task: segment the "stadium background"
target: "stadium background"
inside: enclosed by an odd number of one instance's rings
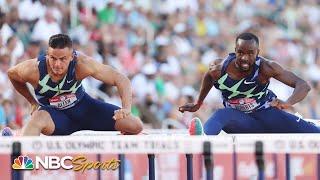
[[[320,0],[223,0],[219,1],[205,0],[85,0],[0,0],[1,11],[0,18],[0,129],[6,126],[16,129],[20,129],[30,117],[30,108],[28,103],[18,94],[14,90],[6,74],[7,69],[20,62],[30,58],[34,58],[40,53],[45,53],[48,39],[51,35],[58,33],[67,33],[72,37],[75,49],[83,52],[100,62],[113,66],[125,74],[131,79],[134,93],[134,104],[132,110],[134,114],[141,117],[145,124],[145,128],[166,128],[168,124],[177,128],[186,128],[188,123],[192,116],[198,116],[204,122],[217,108],[222,107],[219,91],[212,89],[203,106],[197,113],[178,113],[178,107],[188,101],[192,102],[197,96],[201,79],[210,62],[218,57],[223,58],[234,49],[234,41],[237,34],[246,31],[254,32],[259,36],[261,44],[261,55],[276,61],[306,80],[312,85],[312,90],[305,100],[295,106],[297,112],[307,118],[320,119],[320,50],[319,46],[320,38]],[[93,96],[117,105],[121,104],[116,89],[89,78],[83,81],[86,91]],[[270,87],[280,98],[285,100],[292,93],[292,88],[288,88],[277,81],[272,81]]]

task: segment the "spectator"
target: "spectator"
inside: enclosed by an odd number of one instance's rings
[[[14,109],[13,102],[7,99],[6,99],[1,103],[0,110],[0,126],[7,126],[13,129],[18,129],[19,127],[15,122],[15,113]],[[4,122],[3,119],[3,114],[4,116]]]
[[[45,14],[44,18],[40,18],[36,23],[31,36],[33,40],[37,40],[41,41],[45,43],[48,41],[48,37],[49,37],[55,34],[61,33],[61,30],[60,26],[57,22],[53,15],[53,10],[51,9],[47,9]]]

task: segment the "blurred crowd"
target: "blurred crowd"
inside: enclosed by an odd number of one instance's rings
[[[9,126],[13,128],[20,128],[28,119],[30,115],[30,108],[28,102],[14,90],[6,74],[7,69],[24,60],[37,57],[39,53],[45,53],[49,37],[54,34],[61,33],[67,33],[72,37],[75,49],[83,52],[98,61],[112,66],[128,76],[131,80],[133,88],[133,103],[132,112],[143,120],[149,128],[163,128],[167,122],[177,122],[174,126],[183,128],[187,126],[192,116],[197,116],[204,121],[218,108],[222,108],[222,101],[218,90],[212,89],[200,110],[195,113],[180,113],[177,108],[187,102],[194,102],[197,98],[202,78],[207,69],[210,62],[217,58],[225,58],[229,52],[234,52],[235,38],[239,33],[247,31],[255,33],[260,39],[260,55],[278,62],[284,67],[293,71],[312,85],[312,90],[304,101],[296,105],[296,111],[306,118],[320,119],[320,45],[320,0],[175,0],[20,0],[0,0],[0,118],[0,127]],[[88,93],[95,97],[110,103],[122,105],[116,89],[88,77],[83,83]],[[275,80],[271,80],[270,88],[275,91],[279,98],[284,100],[292,93],[292,89]]]

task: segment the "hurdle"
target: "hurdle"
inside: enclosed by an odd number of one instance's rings
[[[146,135],[144,136],[108,136],[108,139],[103,136],[75,136],[69,137],[65,136],[61,137],[24,137],[0,138],[3,143],[10,145],[13,143],[21,143],[21,147],[18,148],[18,152],[26,154],[31,154],[35,152],[39,153],[52,154],[57,153],[55,149],[50,148],[46,145],[48,142],[59,145],[61,149],[59,150],[65,154],[75,154],[79,153],[90,154],[120,154],[119,158],[123,160],[120,156],[126,154],[148,154],[149,160],[149,179],[155,179],[155,166],[154,162],[155,158],[155,154],[170,153],[186,154],[187,161],[188,165],[187,170],[187,179],[193,179],[192,174],[192,154],[204,154],[206,158],[206,163],[210,168],[212,152],[216,153],[230,151],[232,151],[231,136],[228,143],[225,138],[221,139],[209,140],[213,138],[211,137],[175,136],[160,136]],[[80,143],[80,142],[85,144],[96,143],[100,143],[100,148],[90,149],[88,147],[84,146],[80,148],[68,148],[66,144],[75,143]],[[14,157],[21,155],[9,149],[6,150],[0,149],[0,153],[14,153]],[[119,179],[124,179],[124,169],[120,167],[119,172]],[[212,179],[212,166],[207,174],[209,175],[208,179]],[[205,148],[208,146],[216,146],[215,150]],[[124,148],[120,145],[132,146],[128,148]],[[13,174],[17,174],[18,170],[12,170]],[[16,180],[19,180],[19,178],[11,176]],[[124,167],[124,164],[120,164]]]
[[[36,152],[39,153],[52,154],[57,153],[57,149],[51,148],[46,145],[50,142],[59,144],[59,151],[65,154],[76,154],[80,153],[89,154],[118,154],[120,159],[125,159],[124,154],[145,154],[149,155],[149,179],[156,179],[155,172],[156,171],[154,162],[156,154],[174,153],[175,154],[186,154],[187,162],[187,179],[193,179],[192,174],[192,155],[188,160],[187,156],[195,154],[202,154],[206,172],[206,179],[213,179],[213,170],[214,166],[213,161],[215,154],[224,153],[232,154],[243,153],[251,153],[255,155],[257,167],[259,171],[258,179],[264,179],[264,153],[279,153],[288,154],[288,158],[286,158],[286,179],[290,179],[290,153],[308,153],[317,154],[317,169],[319,169],[320,160],[319,156],[320,148],[320,137],[310,134],[261,134],[239,135],[205,136],[197,136],[175,135],[169,135],[139,135],[125,136],[121,135],[113,136],[80,136],[48,137],[0,137],[1,146],[0,147],[0,153],[12,154],[12,158],[17,156],[22,153],[27,154]],[[13,169],[12,178],[19,180],[22,176]],[[123,174],[125,170],[123,165],[123,169],[119,168],[119,179],[125,179]],[[84,144],[83,146],[69,146],[73,143]],[[85,146],[89,144],[99,144],[99,146]],[[319,170],[317,176],[319,178]]]

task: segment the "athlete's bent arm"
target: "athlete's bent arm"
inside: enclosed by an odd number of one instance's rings
[[[269,69],[270,76],[291,87],[295,89],[294,90],[291,96],[287,99],[285,103],[289,105],[293,105],[303,100],[307,95],[311,88],[306,81],[302,79],[297,76],[292,72],[284,69],[278,63],[271,61],[267,61],[266,65],[268,70]],[[284,106],[284,110],[286,108],[285,104]]]
[[[110,66],[106,65],[98,65],[95,72],[92,75],[93,77],[106,83],[117,87],[118,90],[122,101],[122,108],[126,109],[131,110],[132,98],[132,90],[130,80],[124,75]]]
[[[209,71],[205,74],[201,84],[200,93],[197,101],[194,105],[194,103],[188,103],[180,107],[179,106],[179,111],[183,113],[185,111],[194,112],[198,110],[201,107],[202,103],[207,95],[211,89],[214,83],[219,77],[221,73],[221,65],[219,64],[211,64],[210,67]]]
[[[211,72],[210,71],[205,74],[203,79],[201,85],[199,96],[197,102],[197,104],[201,105],[203,102],[205,98],[211,89],[214,83],[214,81],[211,75]]]
[[[14,87],[20,94],[24,96],[31,105],[32,109],[31,113],[35,110],[38,105],[37,101],[34,98],[28,89],[26,83],[28,82],[34,85],[36,80],[39,75],[37,67],[37,60],[35,59],[31,59],[22,62],[10,68],[7,73],[10,80]]]
[[[110,66],[102,64],[89,57],[82,55],[81,55],[78,62],[79,67],[80,68],[76,69],[77,73],[77,79],[83,79],[88,76],[91,76],[98,80],[110,85],[116,86],[119,92],[121,98],[122,104],[122,109],[125,109],[131,112],[132,96],[132,90],[130,80],[124,75],[115,69]]]

